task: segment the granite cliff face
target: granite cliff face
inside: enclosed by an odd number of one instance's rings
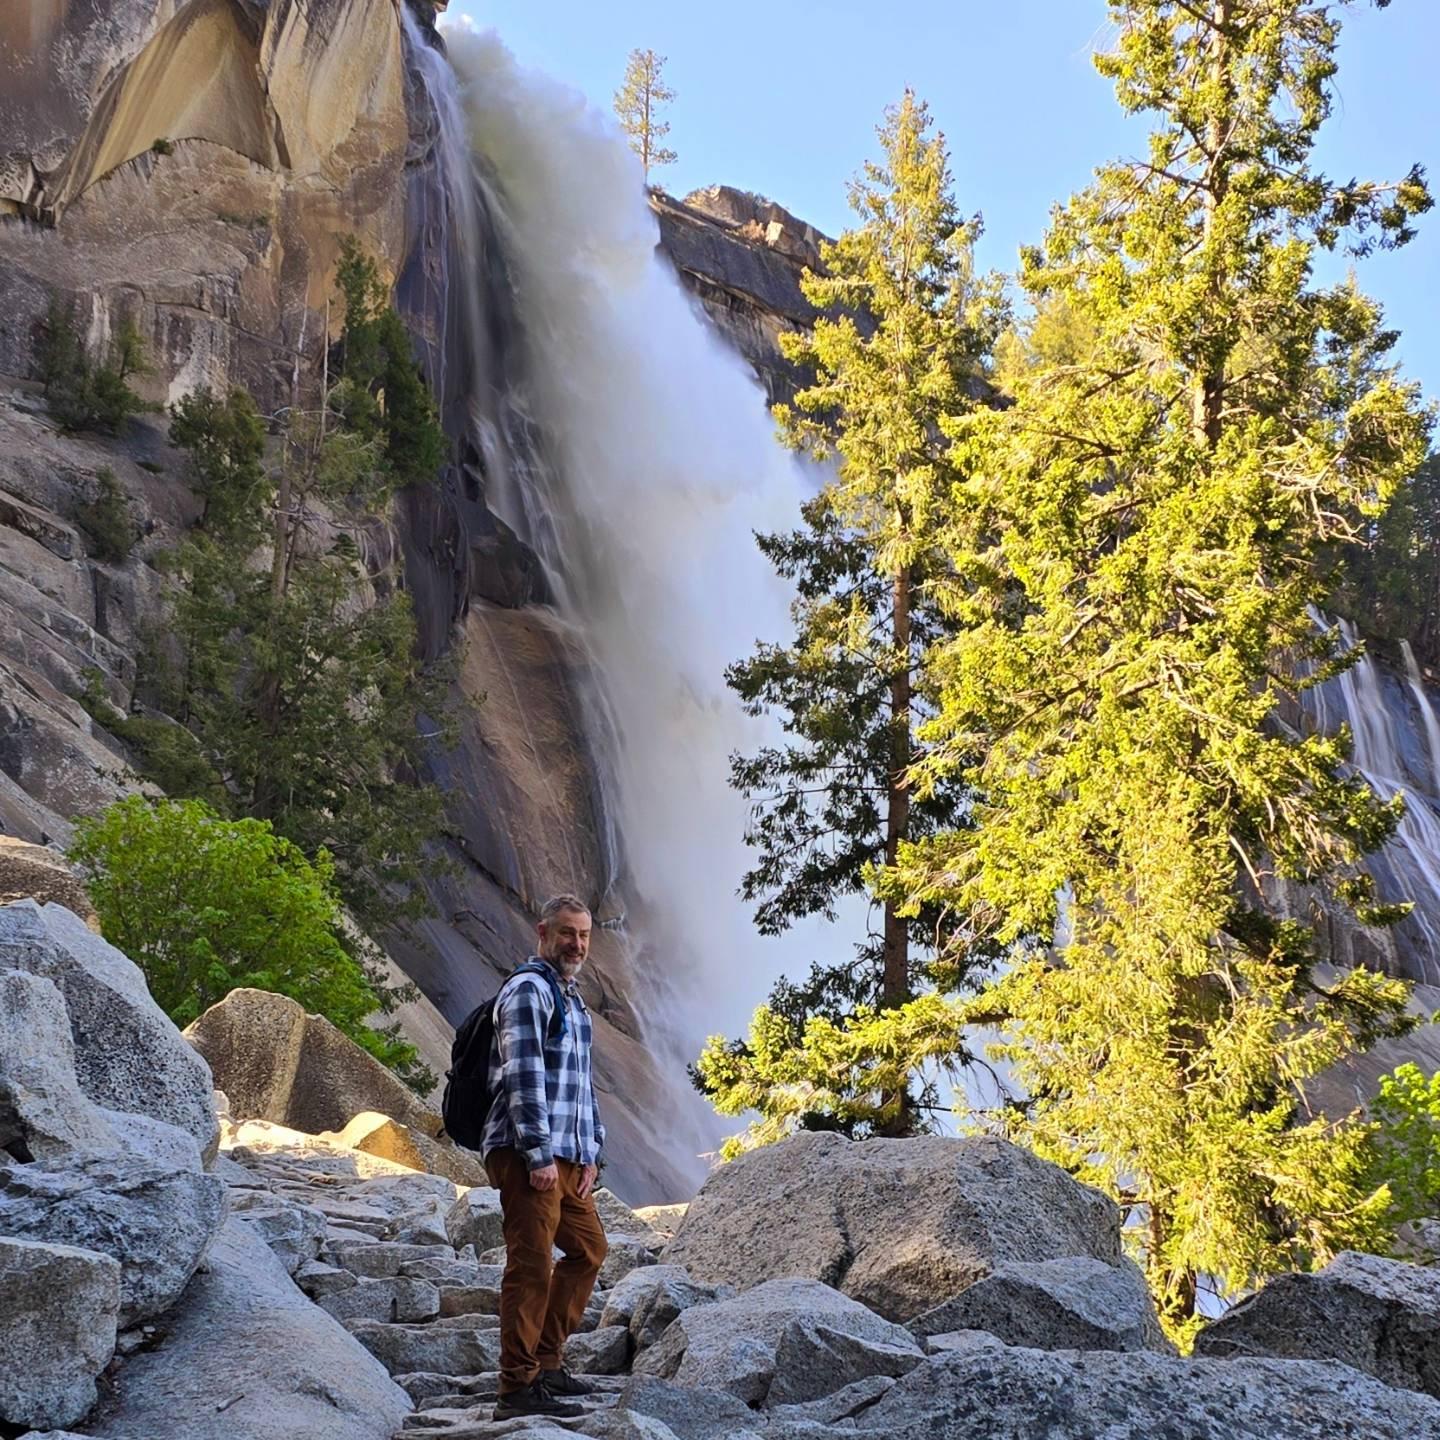
[[[459,747],[434,759],[435,777],[452,797],[446,842],[457,871],[433,889],[436,917],[390,952],[428,997],[408,1018],[434,1066],[444,1067],[447,1031],[528,948],[537,905],[557,890],[579,890],[610,921],[624,903],[616,888],[621,863],[591,749],[592,679],[584,653],[551,610],[544,567],[494,510],[494,486],[523,484],[538,440],[524,417],[507,412],[505,377],[521,362],[503,249],[481,213],[473,217],[475,251],[457,256],[439,176],[446,157],[422,67],[431,60],[407,38],[397,0],[112,0],[26,0],[0,18],[0,598],[14,619],[0,637],[0,830],[31,840],[64,844],[73,818],[136,786],[124,745],[92,721],[76,699],[96,669],[115,704],[130,707],[147,629],[164,618],[164,581],[152,562],[195,518],[181,457],[165,441],[163,416],[142,417],[117,440],[59,434],[33,383],[37,326],[54,294],[76,301],[97,349],[124,317],[139,327],[153,368],[137,388],[159,406],[200,385],[245,384],[267,410],[288,402],[296,375],[314,371],[339,319],[326,311],[340,239],[353,233],[388,266],[438,395],[455,453],[441,484],[405,497],[389,523],[370,537],[366,561],[377,580],[400,552],[428,653],[460,647],[464,722]],[[754,367],[772,400],[794,388],[774,337],[809,314],[797,285],[801,265],[815,261],[813,232],[763,201],[721,188],[680,202],[654,197],[665,249],[721,330]],[[618,1183],[632,1198],[670,1199],[691,1186],[653,1147],[654,1117],[675,1101],[630,1001],[638,982],[627,945],[599,930],[589,982]],[[123,563],[104,562],[79,521],[106,468],[118,478],[142,535]],[[484,313],[485,353],[458,352],[445,296],[461,265]]]
[[[805,382],[804,373],[781,353],[779,335],[811,325],[816,313],[800,289],[802,270],[820,268],[819,244],[826,237],[775,203],[732,187],[716,185],[689,194],[682,202],[656,190],[650,200],[659,222],[662,246],[685,284],[696,294],[713,324],[754,368],[770,403],[788,401]]]

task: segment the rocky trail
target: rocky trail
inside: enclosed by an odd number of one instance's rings
[[[1193,1358],[1178,1356],[1161,1331],[1143,1276],[1123,1252],[1117,1206],[1056,1167],[996,1137],[853,1141],[809,1132],[719,1167],[689,1203],[633,1210],[606,1189],[596,1193],[610,1251],[566,1364],[596,1385],[579,1418],[495,1420],[503,1243],[500,1205],[473,1156],[445,1142],[433,1111],[397,1095],[404,1120],[371,1109],[394,1079],[322,1021],[263,991],[236,991],[182,1035],[153,1003],[139,970],[61,903],[0,905],[0,1438],[12,1440],[391,1440],[582,1436],[602,1440],[885,1440],[922,1435],[940,1440],[1440,1440],[1440,1267],[1345,1254],[1317,1273],[1283,1276],[1202,1332]],[[329,1118],[320,1133],[295,1128],[300,1112]]]
[[[218,1166],[230,1188],[231,1211],[292,1264],[295,1283],[314,1303],[343,1324],[385,1367],[415,1407],[395,1435],[502,1433],[487,1423],[497,1394],[499,1343],[498,1301],[503,1262],[498,1196],[490,1189],[465,1187],[359,1152],[347,1152],[262,1122],[250,1122],[237,1131],[237,1143],[223,1154]],[[607,1191],[598,1198],[615,1241],[603,1280],[567,1356],[570,1368],[589,1377],[600,1392],[585,1407],[599,1411],[613,1404],[628,1357],[628,1326],[606,1310],[612,1287],[635,1267],[652,1265],[665,1240]]]

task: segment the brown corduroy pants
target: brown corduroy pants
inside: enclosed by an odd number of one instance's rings
[[[558,1182],[549,1192],[532,1188],[524,1158],[511,1148],[491,1150],[484,1163],[491,1182],[500,1192],[507,1260],[500,1295],[501,1356],[499,1390],[504,1395],[532,1384],[542,1371],[560,1368],[564,1343],[579,1325],[609,1247],[591,1196],[581,1198],[576,1191],[584,1171],[580,1165],[557,1158]],[[564,1252],[561,1261],[552,1263],[552,1246]]]

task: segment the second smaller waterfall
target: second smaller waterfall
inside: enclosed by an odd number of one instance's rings
[[[1392,842],[1369,862],[1386,901],[1412,901],[1413,912],[1393,929],[1394,964],[1411,979],[1440,985],[1440,721],[1408,644],[1402,647],[1407,673],[1404,680],[1386,671],[1366,652],[1344,673],[1311,691],[1306,704],[1319,728],[1329,730],[1344,722],[1353,736],[1353,761],[1379,795],[1387,798],[1403,791],[1406,810]],[[1347,649],[1359,643],[1356,631],[1348,621],[1340,620],[1340,627]]]

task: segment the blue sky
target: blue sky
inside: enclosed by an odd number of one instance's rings
[[[949,141],[959,203],[985,216],[980,263],[1013,270],[1018,245],[1040,239],[1051,204],[1084,184],[1096,163],[1137,149],[1139,131],[1124,120],[1089,55],[1108,35],[1104,0],[922,0],[905,6],[855,0],[812,5],[801,0],[732,0],[724,6],[677,5],[674,0],[452,0],[450,15],[496,30],[520,60],[571,84],[607,108],[631,47],[648,46],[669,57],[665,75],[678,94],[669,114],[679,162],[653,177],[677,195],[716,181],[761,192],[832,234],[846,225],[845,183],[874,148],[874,125],[908,84],[927,100]],[[1398,0],[1383,12],[1358,4],[1346,18],[1340,55],[1339,102],[1322,141],[1320,164],[1336,178],[1395,178],[1419,160],[1440,193],[1440,88],[1433,77],[1440,48],[1440,2]],[[1440,276],[1440,205],[1408,248],[1360,263],[1361,286],[1384,303],[1390,324],[1402,330],[1400,353],[1407,371],[1440,398],[1440,339],[1435,292]]]

